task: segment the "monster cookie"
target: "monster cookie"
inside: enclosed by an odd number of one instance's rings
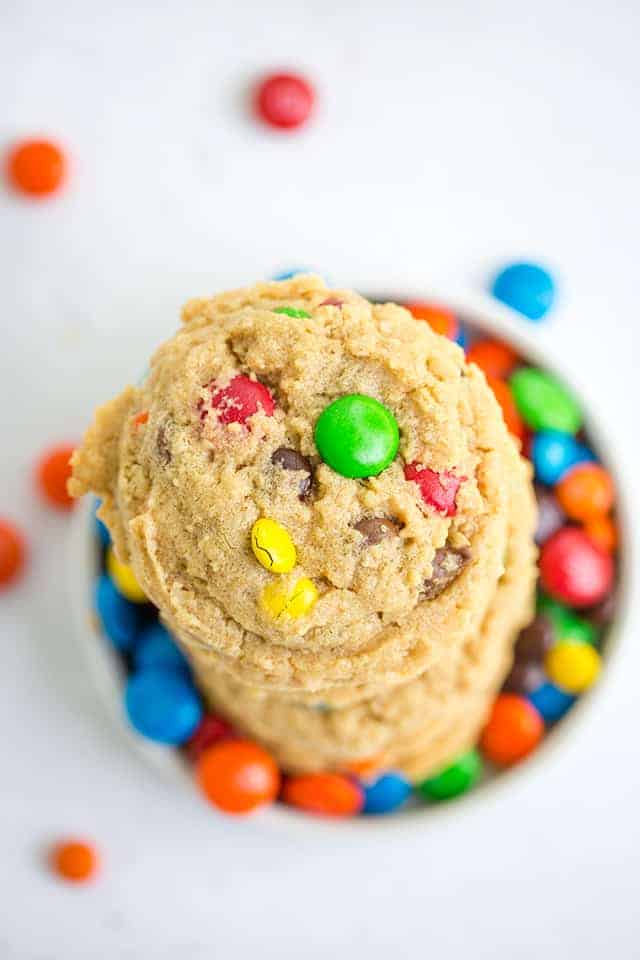
[[[375,305],[348,291],[328,291],[318,278],[302,276],[187,304],[182,330],[155,354],[147,380],[100,409],[74,461],[73,494],[94,490],[104,500],[100,515],[111,530],[119,560],[132,566],[141,586],[189,653],[210,654],[229,675],[246,684],[286,692],[301,691],[329,703],[355,701],[416,677],[441,660],[454,659],[468,638],[481,628],[502,574],[507,547],[509,501],[513,485],[525,484],[499,409],[479,370],[466,366],[461,350],[393,304]],[[277,535],[276,553],[286,542],[285,566],[255,529]]]

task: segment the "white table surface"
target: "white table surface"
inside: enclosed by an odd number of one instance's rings
[[[18,588],[0,597],[2,765],[0,797],[0,958],[35,960],[110,958],[362,957],[593,958],[638,956],[637,876],[640,866],[638,724],[640,650],[636,618],[608,671],[606,691],[559,750],[508,789],[431,821],[427,815],[411,833],[277,830],[260,820],[233,822],[218,817],[191,792],[176,789],[147,768],[107,722],[71,636],[65,567],[68,520],[36,504],[31,477],[33,461],[45,444],[79,436],[93,408],[143,368],[148,351],[175,328],[178,306],[187,297],[262,277],[288,266],[310,265],[342,285],[428,285],[447,291],[481,288],[495,263],[526,255],[548,261],[561,280],[561,304],[537,339],[566,361],[603,419],[626,476],[638,471],[638,284],[640,7],[610,2],[376,2],[88,2],[15,0],[0,9],[0,141],[43,131],[68,143],[76,164],[65,195],[36,207],[0,193],[0,282],[4,344],[0,388],[0,513],[16,518],[33,544],[29,574]],[[271,134],[247,120],[242,97],[255,72],[282,65],[304,68],[317,82],[321,102],[314,125],[297,137]],[[103,878],[90,889],[70,889],[55,882],[40,863],[44,846],[60,834],[80,832],[96,839],[105,854]]]

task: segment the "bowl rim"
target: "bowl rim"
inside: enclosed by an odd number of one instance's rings
[[[259,822],[271,827],[320,831],[361,832],[385,834],[391,829],[398,832],[415,827],[418,818],[422,827],[470,808],[475,804],[498,799],[503,790],[518,783],[526,776],[539,775],[540,765],[570,737],[575,724],[598,703],[606,690],[612,673],[609,663],[619,656],[628,627],[631,609],[634,533],[630,486],[598,417],[593,412],[578,383],[575,390],[585,415],[587,429],[604,461],[613,467],[617,494],[616,511],[620,528],[625,534],[618,557],[616,616],[609,627],[603,655],[604,669],[595,686],[580,696],[567,715],[545,738],[543,744],[524,762],[488,778],[476,789],[446,803],[411,806],[390,816],[361,816],[345,819],[320,818],[276,804],[259,812]],[[148,742],[134,732],[127,722],[121,704],[125,672],[117,652],[105,640],[96,624],[92,601],[97,571],[97,553],[92,521],[94,498],[88,495],[74,513],[68,545],[68,589],[74,634],[106,715],[135,752],[166,781],[187,785],[192,793],[197,793],[186,762],[176,749]],[[530,361],[548,370],[573,389],[577,378],[567,372],[551,346],[538,344],[534,335],[537,326],[488,295],[475,292],[448,293],[402,283],[402,292],[363,284],[367,298],[381,302],[401,302],[423,301],[446,305],[463,319],[478,325],[488,336],[504,338]],[[228,820],[225,815],[215,811],[219,819]]]

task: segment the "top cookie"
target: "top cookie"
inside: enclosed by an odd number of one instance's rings
[[[100,514],[112,533],[118,556],[132,565],[140,583],[187,648],[197,646],[220,653],[229,671],[248,681],[284,689],[320,690],[400,681],[421,672],[482,621],[505,563],[510,488],[523,482],[499,408],[479,369],[466,365],[462,351],[395,304],[374,305],[350,291],[329,291],[316,276],[300,276],[187,303],[181,330],[155,353],[147,379],[100,409],[74,460],[70,489],[76,496],[91,489],[104,500]]]

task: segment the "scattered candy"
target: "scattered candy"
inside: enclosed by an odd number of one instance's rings
[[[57,191],[65,178],[66,164],[64,153],[55,143],[44,140],[26,140],[15,145],[10,152],[7,161],[7,176],[10,184],[18,192],[34,198],[43,198],[51,195]]]
[[[224,812],[235,814],[246,813],[275,800],[280,788],[280,772],[271,755],[259,745],[246,740],[223,740],[204,750],[197,761],[196,777],[201,789],[210,802]]]
[[[389,772],[383,774],[373,782],[364,785],[364,804],[361,811],[365,814],[378,815],[394,812],[406,803],[412,791],[411,784],[400,773]]]
[[[125,693],[125,706],[130,723],[143,736],[156,742],[175,745],[181,744],[190,738],[200,723],[202,715],[200,699],[192,683],[184,674],[162,667],[148,667],[131,675],[128,680]]]
[[[571,519],[587,522],[608,513],[614,502],[614,489],[613,482],[608,472],[597,463],[584,463],[573,467],[566,473],[557,485],[556,494],[561,507]]]
[[[487,376],[487,381],[493,392],[501,408],[505,423],[511,434],[522,441],[525,434],[525,427],[514,400],[509,384],[492,376]]]
[[[146,596],[139,584],[131,568],[118,559],[112,545],[107,549],[106,556],[106,564],[107,570],[116,587],[123,596],[133,603],[145,603],[147,600]]]
[[[189,673],[189,666],[185,657],[163,624],[155,622],[148,625],[140,634],[136,644],[133,657],[135,669],[140,670],[147,667],[163,667],[169,670],[180,671]]]
[[[550,374],[535,368],[528,367],[518,370],[510,378],[510,384],[516,405],[525,422],[535,431],[552,430],[574,434],[579,430],[582,424],[582,416],[579,406],[571,393]]]
[[[125,652],[130,652],[134,647],[140,628],[139,607],[126,599],[116,588],[112,581],[107,575],[103,574],[97,581],[95,599],[96,610],[104,632],[116,649]]]
[[[372,397],[359,394],[342,396],[327,406],[318,419],[315,429],[315,442],[321,457],[333,470],[344,477],[357,478],[377,476],[395,459],[399,444],[399,431],[396,419],[384,405]]]
[[[551,724],[557,722],[569,709],[577,699],[561,690],[552,683],[546,682],[529,694],[528,699],[540,714],[545,724]]]
[[[598,516],[587,521],[584,526],[584,530],[587,536],[598,546],[607,552],[612,553],[618,548],[618,535],[617,528],[613,520],[610,516]]]
[[[315,94],[312,86],[302,76],[288,73],[277,73],[266,76],[256,88],[254,96],[254,108],[257,115],[262,121],[271,127],[290,130],[302,126],[308,119],[314,106]]]
[[[308,578],[301,578],[292,584],[288,584],[277,580],[270,583],[263,589],[261,596],[261,604],[266,613],[274,619],[282,618],[289,619],[296,619],[311,612],[318,599],[318,592],[312,580]]]
[[[298,309],[290,307],[278,307],[273,310],[274,313],[286,315],[292,318],[299,319],[310,318],[311,316],[308,312],[303,309]]]
[[[350,779],[339,774],[327,773],[314,773],[285,778],[281,797],[285,803],[315,814],[334,817],[346,817],[360,813],[364,805],[364,794],[362,788]]]
[[[426,800],[440,801],[451,799],[462,794],[471,788],[479,779],[481,772],[481,763],[480,758],[476,750],[472,749],[459,757],[451,764],[439,772],[436,776],[427,779],[418,785],[418,790]]]
[[[287,573],[295,567],[297,560],[296,548],[287,530],[276,521],[270,518],[261,518],[254,523],[251,532],[251,545],[254,555],[260,564],[268,570],[275,573]]]
[[[99,864],[99,853],[93,844],[78,840],[68,840],[55,844],[50,853],[50,861],[52,869],[60,878],[73,883],[84,883],[93,879],[98,872]]]
[[[614,567],[611,555],[600,548],[580,529],[569,527],[564,527],[553,535],[542,547],[539,564],[541,581],[544,588],[552,597],[575,607],[586,607],[594,605],[604,598],[613,585]]]
[[[455,314],[449,309],[443,306],[431,303],[423,302],[412,302],[405,305],[415,318],[426,321],[433,331],[455,341],[459,333],[459,325]]]
[[[451,470],[439,473],[428,468],[424,468],[414,462],[405,466],[404,471],[405,479],[414,482],[418,485],[423,501],[445,516],[454,516],[456,512],[456,499],[458,491],[462,483],[467,478],[455,475]]]
[[[493,280],[492,293],[496,298],[533,321],[539,321],[546,315],[553,303],[555,295],[555,289],[552,277],[544,268],[532,263],[513,263],[500,271]]]
[[[486,759],[497,766],[508,766],[520,761],[530,754],[535,749],[542,737],[544,730],[544,725],[540,715],[529,701],[515,694],[505,693],[499,695],[494,703],[487,723],[481,735],[480,747]]]
[[[71,475],[70,459],[74,451],[74,446],[66,444],[52,448],[45,453],[38,462],[36,472],[37,483],[40,491],[49,504],[59,509],[69,510],[73,505],[74,501],[67,491],[67,481]]]
[[[223,424],[238,423],[244,424],[251,417],[260,411],[268,416],[272,416],[275,410],[275,404],[269,389],[259,382],[243,375],[236,375],[225,387],[218,387],[215,381],[208,385],[211,395],[210,409],[215,411],[219,422]],[[198,405],[201,420],[207,419],[209,410],[202,399]]]
[[[25,565],[26,555],[26,548],[24,539],[17,527],[8,520],[0,519],[0,589],[16,582],[22,574]]]
[[[231,738],[233,734],[233,728],[226,720],[214,714],[206,714],[193,734],[184,745],[187,756],[191,763],[195,763],[206,749],[222,740]]]
[[[467,362],[476,364],[486,375],[503,380],[507,378],[516,366],[518,358],[514,350],[507,344],[498,340],[479,340],[472,344],[466,355]]]
[[[557,484],[568,471],[577,464],[594,459],[592,455],[588,449],[576,441],[572,435],[554,430],[547,430],[538,432],[533,438],[531,450],[531,458],[533,462],[536,479],[542,483],[550,486]]]
[[[573,641],[563,641],[556,644],[548,653],[545,660],[545,667],[550,680],[562,690],[570,694],[578,694],[583,692],[593,685],[600,672],[601,666],[601,659],[597,651],[592,645]]]

